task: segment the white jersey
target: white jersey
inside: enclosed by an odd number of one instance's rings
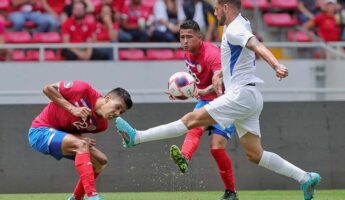
[[[255,65],[255,53],[249,49],[245,47],[249,39],[254,36],[251,29],[250,22],[239,14],[229,25],[224,27],[224,31],[222,36],[221,49],[221,59],[223,76],[223,80],[225,87],[225,91],[226,93],[232,90],[237,89],[249,83],[258,83],[263,82],[261,79],[257,78],[254,74],[256,66]]]

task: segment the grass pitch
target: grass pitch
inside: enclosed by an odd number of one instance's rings
[[[223,193],[223,192],[210,191],[208,192],[144,192],[112,193],[102,193],[106,200],[218,200]],[[302,191],[292,190],[294,191],[288,191],[268,190],[266,191],[239,191],[239,196],[240,200],[303,200]],[[62,193],[56,194],[52,193],[48,194],[0,194],[0,200],[62,200],[66,200],[70,194],[66,194]],[[345,200],[345,190],[318,190],[315,195],[315,200]]]

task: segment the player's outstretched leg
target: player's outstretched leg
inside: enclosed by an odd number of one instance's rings
[[[232,192],[231,190],[225,190],[225,191],[224,195],[218,200],[239,200],[238,196],[236,192]]]
[[[170,148],[170,154],[171,158],[175,163],[178,167],[181,173],[186,173],[186,172],[188,169],[188,163],[185,157],[180,150],[178,146],[174,145],[173,144]]]
[[[304,183],[301,184],[301,189],[303,190],[304,194],[304,198],[305,200],[309,200],[313,199],[314,191],[316,186],[321,180],[321,178],[319,174],[318,173],[310,172],[307,174],[309,175],[309,179]]]
[[[129,125],[125,120],[120,117],[117,117],[115,123],[116,126],[119,134],[123,139],[123,143],[124,147],[129,148],[135,146],[134,140],[136,135],[136,130]]]

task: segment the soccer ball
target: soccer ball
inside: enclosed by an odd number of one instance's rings
[[[195,84],[195,80],[193,77],[193,76],[186,72],[176,72],[176,73],[172,75],[169,79],[168,85],[168,89],[170,93],[174,98],[182,100],[189,99],[187,98],[192,97],[196,87]]]

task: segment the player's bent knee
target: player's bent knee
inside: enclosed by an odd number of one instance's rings
[[[89,150],[89,145],[87,141],[83,140],[75,140],[73,143],[73,147],[77,153],[86,152],[90,151]]]
[[[258,152],[254,151],[252,152],[246,152],[247,159],[252,162],[256,164],[258,164],[260,162],[261,158],[261,153],[257,151]]]

